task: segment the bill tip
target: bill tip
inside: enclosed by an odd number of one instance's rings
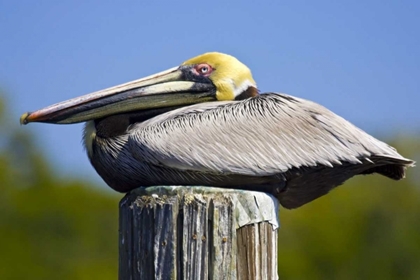
[[[20,118],[20,123],[21,125],[25,125],[29,123],[28,118],[30,114],[30,112],[25,112],[27,113],[22,114]]]

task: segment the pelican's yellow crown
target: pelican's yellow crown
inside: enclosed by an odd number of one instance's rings
[[[250,86],[257,88],[249,68],[233,56],[216,52],[210,52],[195,57],[186,61],[181,65],[195,65],[205,63],[211,66],[213,70],[209,77],[217,89],[216,96],[218,100],[233,100]]]

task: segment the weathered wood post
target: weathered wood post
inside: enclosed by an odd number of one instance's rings
[[[123,198],[120,203],[119,255],[119,279],[234,279],[277,279],[277,249],[278,203],[275,198],[267,194],[259,192],[203,187],[163,187],[140,188],[132,191]]]

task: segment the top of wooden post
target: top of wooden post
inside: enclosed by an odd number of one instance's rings
[[[188,198],[189,194],[193,199],[193,196],[201,195],[204,199],[207,196],[216,196],[229,197],[234,205],[235,227],[237,229],[247,225],[263,222],[267,222],[271,224],[274,230],[279,227],[279,218],[278,213],[279,207],[279,203],[276,198],[269,194],[261,192],[236,189],[219,188],[203,186],[152,186],[154,187],[138,188],[130,192],[130,196],[152,196],[156,201],[156,203],[164,203],[167,197],[176,195],[180,197]],[[121,200],[120,205],[124,204],[128,199],[127,197]]]

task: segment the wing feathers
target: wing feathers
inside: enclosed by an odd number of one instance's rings
[[[199,171],[217,174],[232,174],[258,176],[268,176],[278,174],[294,168],[322,165],[329,167],[343,163],[362,164],[361,160],[376,155],[398,158],[405,161],[393,148],[369,135],[335,114],[316,103],[282,94],[266,94],[241,101],[217,102],[198,104],[172,111],[131,127],[129,145],[133,154],[137,159],[158,165],[183,170]]]

